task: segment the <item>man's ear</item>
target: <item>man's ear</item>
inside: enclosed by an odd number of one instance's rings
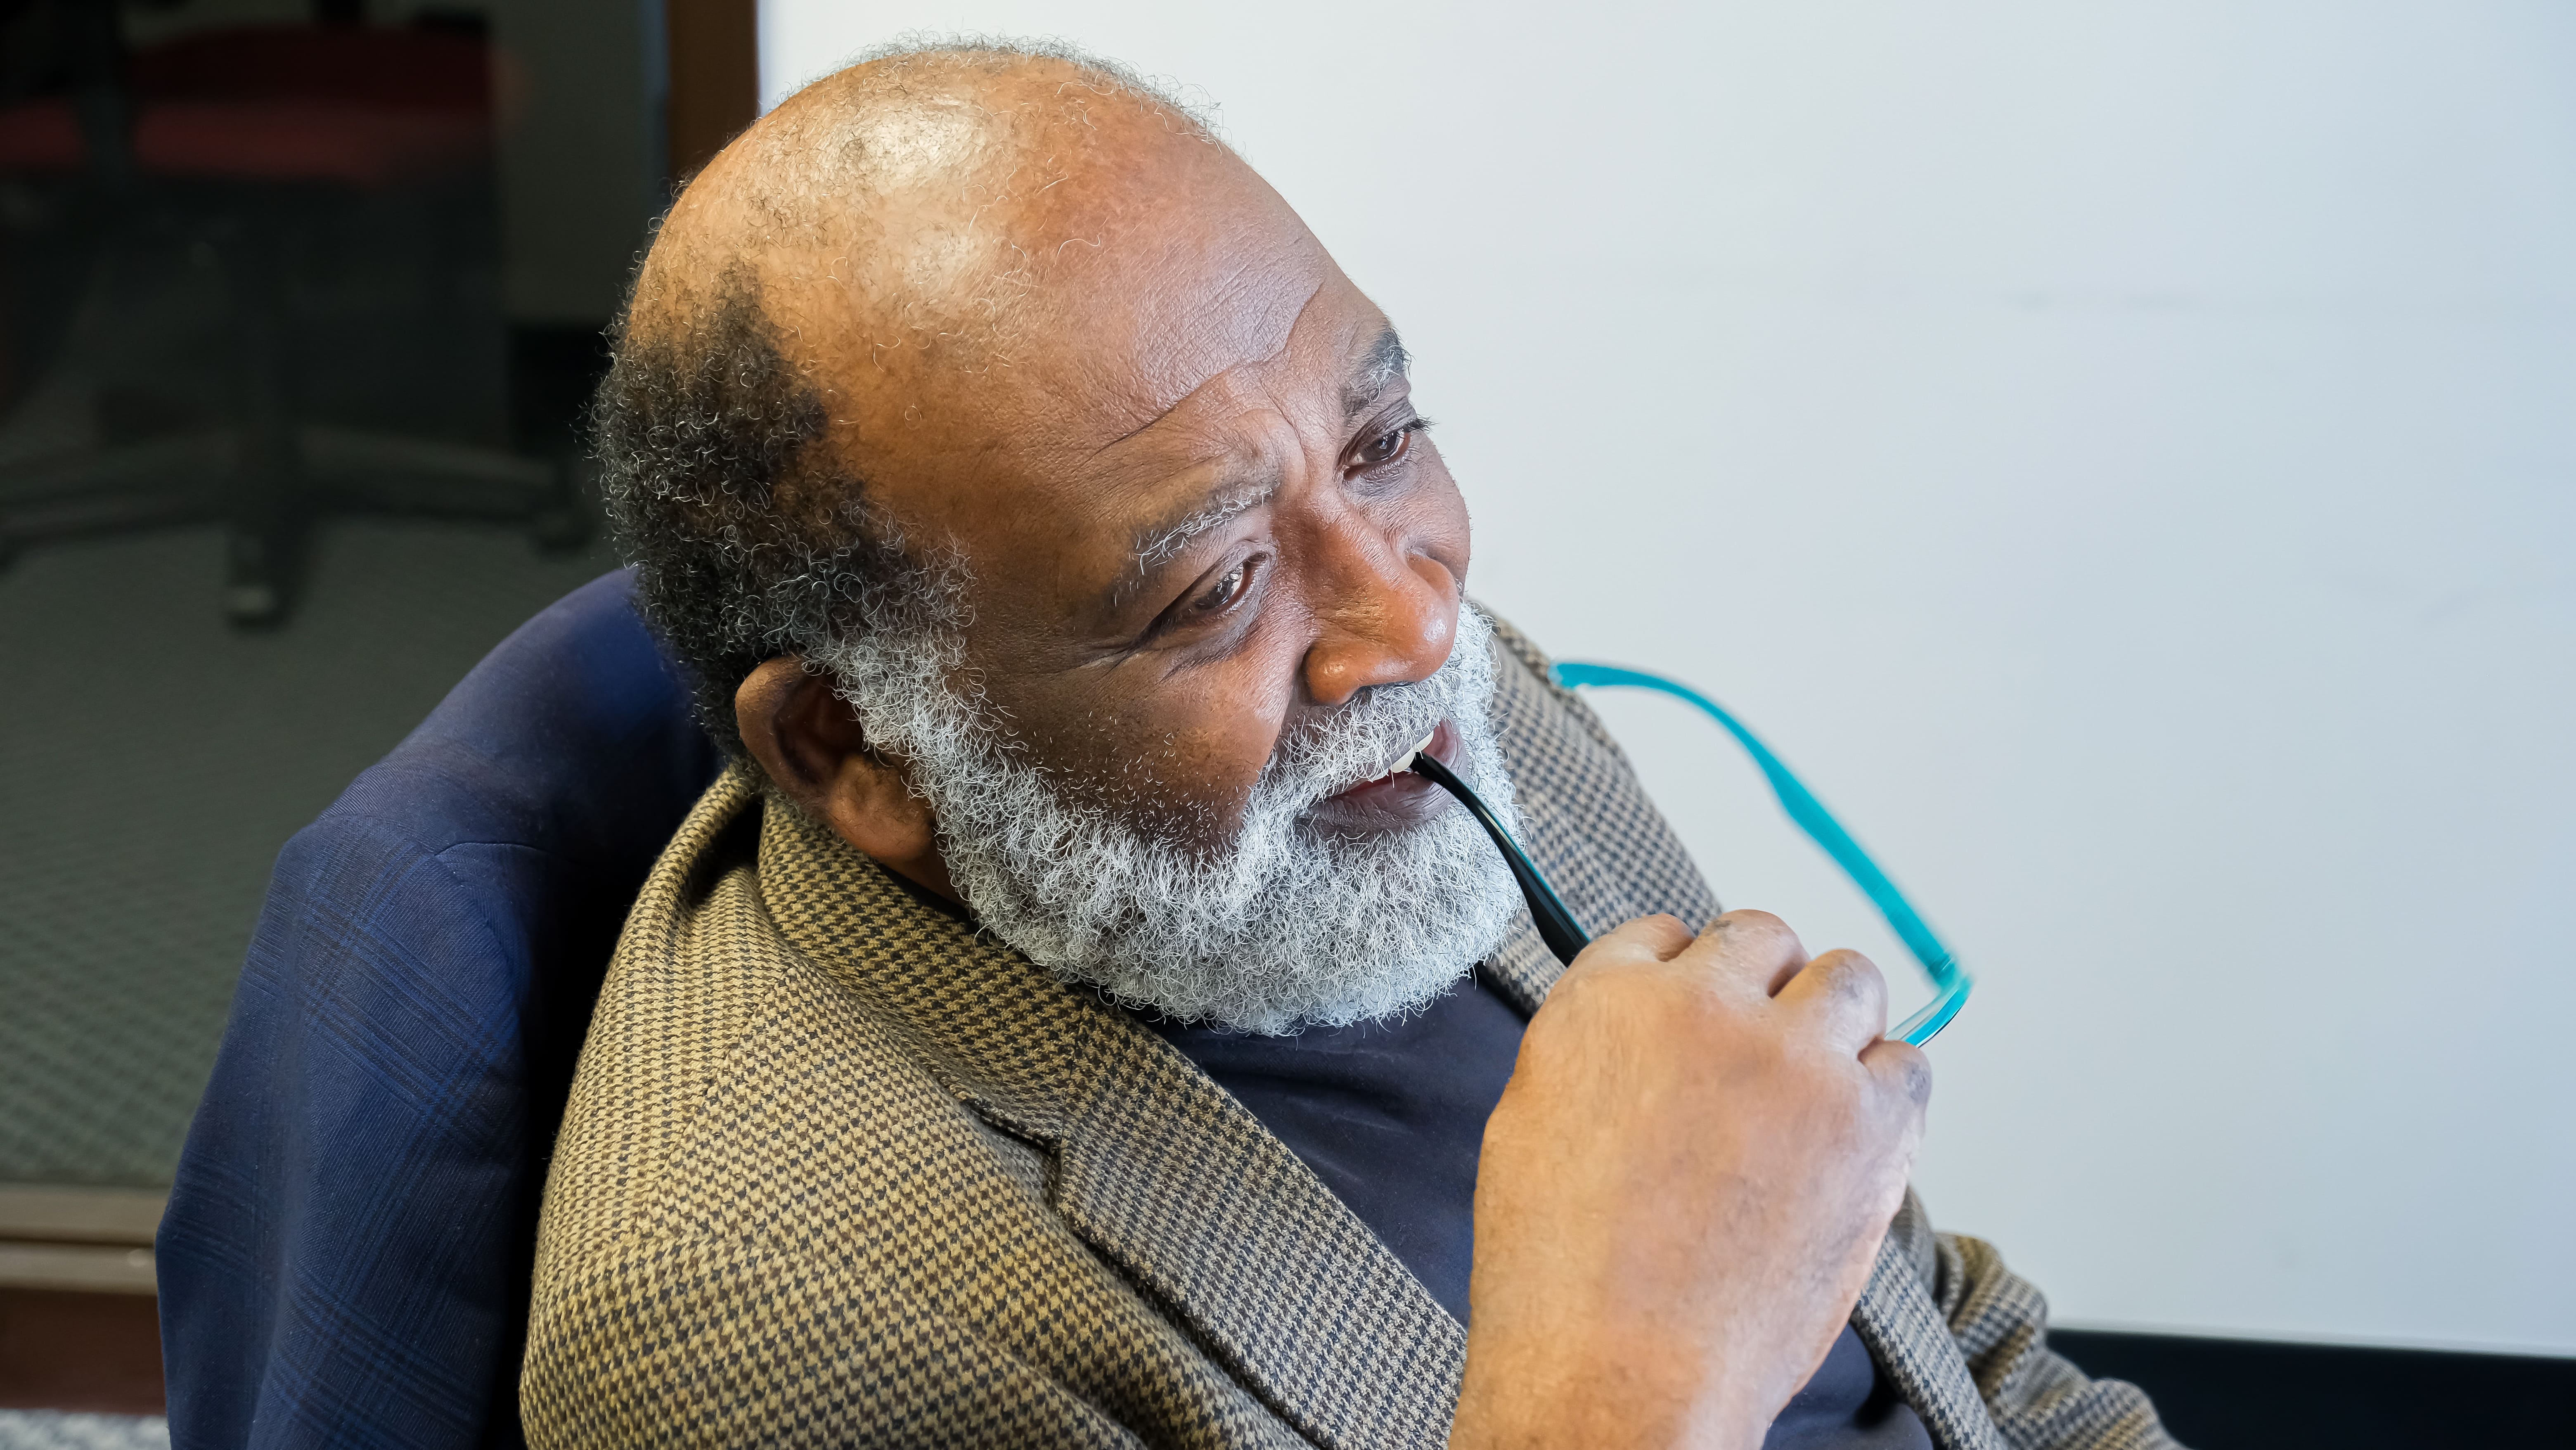
[[[737,727],[747,749],[771,780],[804,809],[862,852],[918,883],[955,900],[956,895],[937,851],[933,818],[927,803],[911,793],[902,771],[870,750],[854,710],[799,658],[781,657],[762,662],[744,681],[736,693]]]

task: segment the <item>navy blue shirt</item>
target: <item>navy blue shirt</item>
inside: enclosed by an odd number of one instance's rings
[[[1145,1020],[1146,1024],[1225,1088],[1317,1174],[1462,1325],[1467,1322],[1473,1242],[1473,1193],[1484,1127],[1514,1067],[1525,1020],[1481,970],[1403,1022],[1311,1029],[1292,1037],[1265,1037]],[[1854,1331],[1846,1326],[1820,1370],[1783,1411],[1766,1438],[1766,1450],[1930,1450],[1929,1434],[1876,1367]]]

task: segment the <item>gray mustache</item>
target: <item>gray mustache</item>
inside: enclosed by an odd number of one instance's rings
[[[1303,804],[1313,803],[1402,766],[1402,756],[1443,721],[1457,714],[1467,692],[1466,674],[1455,654],[1433,674],[1418,682],[1371,687],[1327,717],[1311,721],[1283,740],[1261,778],[1261,786],[1286,792]]]

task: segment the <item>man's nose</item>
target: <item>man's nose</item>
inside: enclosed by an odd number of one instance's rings
[[[1461,597],[1457,579],[1439,561],[1418,553],[1401,553],[1381,547],[1351,551],[1377,558],[1346,558],[1342,574],[1348,585],[1318,613],[1321,630],[1304,661],[1305,685],[1315,705],[1340,706],[1366,687],[1421,681],[1446,663],[1454,643]]]

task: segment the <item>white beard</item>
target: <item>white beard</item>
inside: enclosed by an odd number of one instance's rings
[[[1121,1003],[1178,1019],[1268,1035],[1402,1014],[1425,1005],[1504,941],[1523,902],[1497,851],[1465,809],[1449,809],[1424,825],[1357,838],[1321,832],[1304,819],[1324,799],[1410,759],[1407,747],[1448,719],[1459,744],[1454,768],[1517,834],[1513,796],[1491,715],[1494,672],[1491,625],[1463,607],[1450,660],[1423,682],[1367,690],[1318,728],[1285,741],[1256,782],[1234,841],[1214,854],[1152,837],[1103,811],[1074,809],[988,714],[948,685],[960,653],[953,633],[863,637],[826,661],[871,742],[907,761],[915,790],[932,807],[947,873],[984,928],[1066,981],[1093,985]]]

